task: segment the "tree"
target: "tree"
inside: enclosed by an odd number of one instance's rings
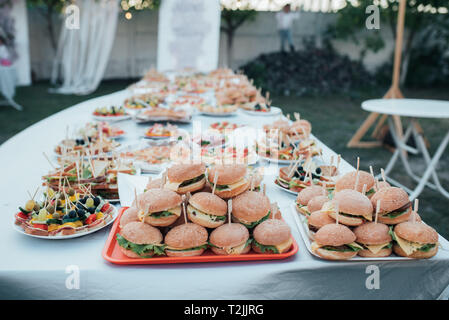
[[[441,34],[438,30],[444,30],[441,28],[447,28],[448,14],[438,14],[449,11],[449,2],[445,0],[406,0],[407,2],[405,21],[405,27],[407,32],[404,37],[402,74],[401,75],[401,83],[404,83],[407,73],[410,56],[415,44],[419,39],[424,38],[429,39],[425,35],[431,30],[433,30],[432,35],[437,37]],[[328,35],[335,38],[351,40],[357,44],[361,44],[359,31],[365,29],[365,22],[368,16],[365,12],[366,7],[373,4],[373,0],[355,0],[353,1],[347,1],[347,6],[338,11],[336,23],[328,31]],[[381,27],[386,24],[390,30],[395,40],[396,38],[396,27],[398,7],[400,0],[389,0],[382,3],[380,7],[380,15]],[[370,30],[367,34],[363,33],[363,48],[361,54],[362,61],[368,51],[376,52],[384,47],[385,43],[380,30]]]
[[[234,10],[223,8],[221,14],[222,25],[221,26],[221,30],[226,33],[227,39],[227,54],[226,64],[229,68],[233,61],[233,43],[236,30],[247,21],[253,21],[257,15],[257,11],[253,10]]]
[[[49,34],[50,42],[52,47],[55,52],[57,47],[55,29],[53,17],[54,13],[61,13],[65,5],[71,1],[65,0],[27,0],[28,6],[35,8],[43,15],[47,22],[47,30]]]

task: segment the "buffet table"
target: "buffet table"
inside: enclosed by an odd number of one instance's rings
[[[41,182],[41,177],[51,169],[50,165],[42,154],[53,155],[52,149],[65,135],[67,125],[82,124],[91,120],[91,114],[95,107],[122,103],[129,93],[125,90],[113,94],[83,102],[39,122],[15,136],[0,147],[0,175],[2,179],[0,186],[0,204],[4,220],[0,227],[0,241],[3,253],[0,264],[0,299],[7,299],[230,299],[432,299],[448,297],[449,273],[449,243],[442,238],[439,253],[433,259],[390,262],[329,262],[317,259],[308,253],[295,225],[290,206],[296,197],[279,189],[273,184],[274,176],[265,176],[268,197],[279,204],[284,218],[290,225],[300,250],[294,257],[285,260],[264,262],[216,263],[144,266],[120,266],[111,264],[102,258],[101,253],[109,231],[109,227],[87,236],[76,239],[58,240],[42,240],[24,236],[13,229],[13,215],[26,198],[26,190],[34,190]],[[272,117],[254,117],[240,112],[234,116],[223,118],[195,115],[193,120],[200,120],[204,129],[211,123],[224,120],[260,127],[276,120]],[[144,133],[146,125],[137,125],[131,120],[118,123],[128,133],[124,142],[137,141]],[[370,265],[377,265],[379,273],[379,288],[368,289],[370,281]],[[318,140],[318,144],[323,148],[324,158],[329,159],[334,153]],[[339,167],[343,173],[353,169],[344,159]],[[73,283],[73,275],[79,271],[79,286]],[[420,207],[424,221],[426,203],[422,203]],[[189,129],[192,125],[180,125],[181,128]]]

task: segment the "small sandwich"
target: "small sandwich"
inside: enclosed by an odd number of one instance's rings
[[[162,243],[163,237],[160,231],[156,228],[141,222],[128,222],[116,236],[117,241],[123,254],[131,258],[148,258],[157,255],[164,255],[164,246]]]
[[[312,251],[321,257],[328,260],[346,260],[352,258],[357,255],[357,252],[363,248],[355,242],[356,238],[355,234],[346,226],[333,223],[335,224],[329,224],[322,227],[316,232],[314,241],[311,246]]]
[[[380,199],[380,205],[378,218],[378,222],[391,225],[397,224],[406,221],[411,217],[412,211],[412,204],[409,199],[408,195],[403,189],[396,187],[388,187],[380,189],[378,192],[377,191],[371,199],[375,213],[377,209],[377,203]]]
[[[217,182],[215,190],[215,194],[221,198],[226,199],[236,196],[248,190],[250,186],[250,182],[247,176],[247,169],[246,165],[240,164],[231,164],[227,165],[216,165],[209,169],[208,174],[208,178],[211,188],[213,188],[215,176],[218,174]]]
[[[319,229],[328,224],[335,224],[335,220],[329,216],[327,212],[321,211],[315,211],[310,214],[307,218],[308,225],[309,231],[309,236],[313,239],[315,234]]]
[[[140,220],[138,215],[139,211],[136,207],[129,207],[129,208],[125,210],[121,216],[120,221],[120,228],[122,228],[127,224],[131,222],[139,222]]]
[[[369,199],[375,192],[375,180],[371,174],[365,171],[359,170],[359,178],[357,184],[357,191],[362,192],[364,184],[366,186],[366,195]],[[356,184],[357,176],[357,172],[353,171],[345,174],[336,181],[335,186],[335,191],[336,193],[342,190],[349,189],[354,189]]]
[[[314,185],[312,186],[307,187],[300,192],[299,193],[296,199],[296,208],[298,212],[306,216],[310,214],[311,212],[308,208],[308,202],[313,198],[317,196],[326,196],[327,192],[323,187]]]
[[[263,253],[278,254],[287,252],[290,248],[292,244],[293,240],[292,240],[290,228],[284,221],[276,219],[269,219],[256,226],[253,232],[253,237],[252,248],[255,252],[259,253]]]
[[[391,235],[389,233],[390,228],[386,225],[381,223],[370,222],[362,225],[354,229],[354,233],[356,236],[356,242],[364,248],[358,251],[358,255],[364,257],[386,257],[392,254],[392,248],[393,244]]]
[[[232,206],[232,221],[240,223],[244,225],[250,229],[254,227],[265,220],[269,219],[271,206],[269,199],[263,193],[259,192],[252,191],[248,191],[233,199]]]
[[[181,214],[181,207],[182,199],[180,195],[173,191],[165,189],[150,189],[138,197],[139,219],[153,226],[160,226],[158,227],[169,226],[175,222]]]
[[[211,249],[215,254],[222,255],[231,255],[244,254],[248,252],[251,248],[249,234],[248,229],[240,223],[227,223],[212,231],[210,236],[209,243]]]
[[[345,189],[335,194],[333,199],[334,200],[323,205],[322,211],[327,212],[335,221],[337,214],[336,210],[338,202],[339,219],[338,217],[339,223],[349,226],[358,226],[367,221],[372,221],[373,217],[373,207],[368,197],[357,191],[350,189]]]
[[[393,251],[400,256],[418,259],[424,259],[433,257],[438,251],[438,233],[431,227],[423,223],[413,222],[408,221],[399,224],[394,227],[394,231],[391,232],[393,239],[396,242],[393,247]]]
[[[165,239],[165,246],[166,244],[165,252],[167,256],[177,257],[196,256],[201,255],[207,248],[208,235],[207,230],[203,227],[199,225],[192,223],[184,223],[186,224],[179,225],[173,228],[166,234]]]
[[[167,180],[164,188],[174,191],[180,194],[184,194],[188,192],[193,192],[199,190],[203,188],[206,182],[205,173],[206,167],[204,163],[198,164],[176,164],[167,169]]]
[[[227,209],[227,203],[222,199],[216,195],[211,193],[201,192],[197,192],[189,199],[189,203],[187,207],[187,212],[188,216],[191,221],[204,227],[211,228],[216,228],[222,225],[226,221]]]
[[[321,210],[324,204],[330,201],[330,200],[327,196],[323,195],[319,195],[321,196],[316,196],[310,199],[307,204],[307,208],[309,212],[313,213],[313,212]]]

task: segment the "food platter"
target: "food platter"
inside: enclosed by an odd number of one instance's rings
[[[92,115],[93,118],[98,121],[121,121],[131,119],[131,115],[129,114],[124,114],[126,115],[112,116],[104,116]]]
[[[252,251],[246,254],[232,255],[217,255],[213,253],[208,249],[201,256],[169,257],[158,257],[134,259],[126,256],[122,253],[116,239],[116,235],[120,230],[119,224],[121,215],[127,208],[125,207],[120,209],[118,218],[117,218],[112,227],[102,253],[104,259],[112,263],[122,265],[145,264],[168,264],[191,263],[222,262],[252,261],[271,260],[280,260],[289,258],[293,256],[297,253],[299,248],[295,240],[292,235],[292,246],[286,253],[276,254],[259,254]]]
[[[270,109],[270,112],[251,111],[249,110],[244,109],[240,109],[242,112],[253,116],[273,116],[278,115],[282,113],[282,109],[281,108],[272,106]]]
[[[213,112],[199,111],[199,113],[203,115],[210,116],[224,117],[233,116],[237,115],[237,109],[236,111],[223,113]]]
[[[33,235],[26,233],[21,227],[17,225],[13,222],[13,229],[18,232],[22,234],[30,237],[51,240],[58,240],[71,239],[80,237],[88,235],[98,231],[106,227],[112,223],[117,219],[118,215],[118,211],[116,207],[112,206],[111,205],[112,210],[113,210],[111,214],[112,218],[103,225],[99,226],[98,227],[91,230],[85,232],[81,232],[70,235],[51,236],[47,236]]]
[[[274,182],[275,187],[277,187],[277,188],[286,192],[292,194],[296,196],[298,195],[298,192],[290,190],[291,189],[287,189],[282,187],[276,183]]]
[[[306,247],[310,254],[322,260],[324,260],[312,251],[311,246],[312,242],[309,236],[309,231],[307,225],[307,219],[302,215],[298,213],[295,208],[295,204],[291,204],[291,212],[294,218],[295,223],[297,228]],[[385,257],[362,257],[356,256],[348,260],[342,260],[345,261],[351,262],[382,261],[395,261],[412,260],[416,260],[410,258],[397,256],[393,254],[391,256]]]

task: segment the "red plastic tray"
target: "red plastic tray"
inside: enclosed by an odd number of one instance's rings
[[[124,207],[119,210],[119,215],[113,225],[102,253],[103,258],[112,263],[125,265],[136,264],[165,264],[188,263],[220,262],[235,261],[248,261],[271,260],[276,260],[285,259],[294,255],[298,252],[298,246],[294,238],[292,236],[293,243],[289,251],[281,254],[261,254],[250,251],[249,253],[240,255],[216,255],[209,249],[199,256],[187,257],[176,257],[158,256],[151,258],[136,259],[127,257],[122,253],[116,240],[116,235],[119,231],[119,226],[121,215],[128,207]]]

